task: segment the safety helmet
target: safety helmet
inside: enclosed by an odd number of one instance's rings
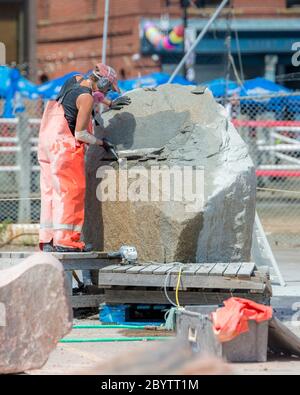
[[[118,86],[117,74],[115,70],[111,67],[102,63],[97,63],[99,64],[96,64],[92,73],[97,79],[97,85],[100,90],[106,88],[107,88],[107,86],[111,85],[112,89],[120,94],[120,90]]]

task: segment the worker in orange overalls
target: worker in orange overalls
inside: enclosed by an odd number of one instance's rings
[[[87,251],[85,244],[81,239],[81,232],[84,220],[85,179],[84,156],[84,144],[95,144],[101,146],[105,149],[109,149],[109,142],[105,139],[99,140],[92,133],[92,124],[91,117],[95,100],[101,101],[111,109],[119,109],[130,103],[130,99],[124,95],[112,101],[105,98],[105,94],[111,89],[119,92],[116,71],[107,65],[99,63],[88,77],[75,76],[66,81],[55,101],[49,101],[43,115],[39,135],[38,158],[40,166],[41,205],[40,228],[39,238],[41,250],[48,252],[76,252]]]

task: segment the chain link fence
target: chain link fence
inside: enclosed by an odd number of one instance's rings
[[[38,133],[44,104],[42,100],[36,101],[25,101],[23,110],[17,113],[17,118],[0,118],[0,219],[0,223],[39,223],[40,202],[39,179],[39,168],[37,158]],[[0,113],[3,112],[4,101],[0,101]]]
[[[269,239],[273,245],[300,246],[300,93],[296,94],[253,97],[234,97],[227,101],[226,106],[232,120],[243,139],[248,144],[250,153],[257,169],[257,210]],[[38,223],[40,210],[39,171],[37,156],[38,133],[42,114],[45,103],[41,100],[24,102],[24,111],[18,113],[17,118],[8,119],[0,118],[0,223]],[[0,114],[4,103],[0,101]]]
[[[227,107],[233,122],[242,137],[247,144],[252,158],[256,166],[257,182],[257,210],[269,240],[273,245],[288,246],[300,246],[300,93],[290,94],[264,95],[249,97],[235,97],[231,98]]]

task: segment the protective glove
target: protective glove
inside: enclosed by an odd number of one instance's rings
[[[110,104],[110,109],[115,110],[119,110],[123,108],[123,107],[128,105],[131,104],[131,98],[127,96],[122,96],[118,98],[117,97],[114,101],[113,99],[111,106]]]

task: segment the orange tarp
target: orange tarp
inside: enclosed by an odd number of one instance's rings
[[[214,331],[219,341],[224,342],[230,341],[239,335],[248,331],[249,329],[248,320],[254,320],[259,323],[271,319],[273,314],[272,307],[259,304],[247,299],[232,297],[224,302],[224,307],[217,309],[216,312],[212,313],[212,318]]]

